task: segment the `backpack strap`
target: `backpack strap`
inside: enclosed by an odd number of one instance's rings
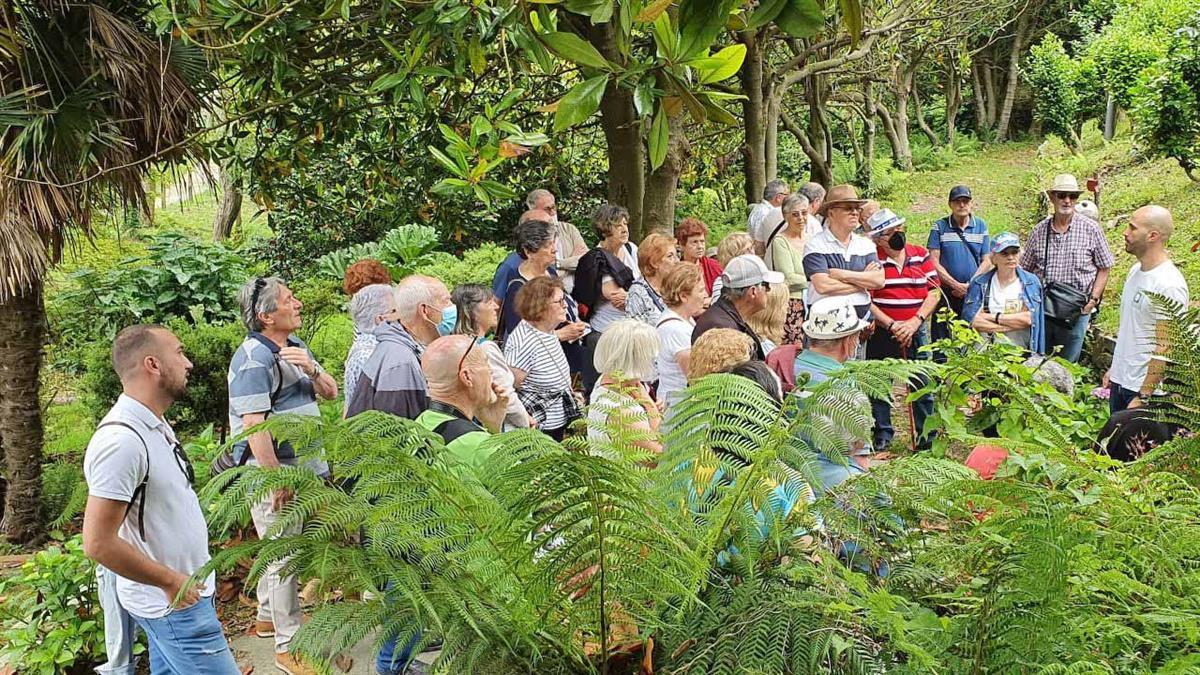
[[[668,317],[661,320],[656,324],[656,328],[660,327],[672,321],[678,321],[683,322],[683,319],[676,317]]]
[[[138,531],[144,542],[146,538],[144,527],[145,523],[144,519],[146,492],[150,469],[150,457],[147,444],[143,436],[132,425],[121,421],[114,420],[105,422],[97,426],[97,430],[106,427],[118,426],[130,430],[142,445],[146,460],[146,472],[141,481],[135,489],[125,510],[125,516],[127,517],[135,502],[140,498],[138,513]]]

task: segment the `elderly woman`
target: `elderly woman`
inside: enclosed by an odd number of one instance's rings
[[[970,282],[963,306],[963,319],[992,340],[1012,343],[1038,354],[1044,353],[1044,324],[1041,283],[1037,276],[1019,267],[1020,245],[1019,238],[1014,234],[1005,232],[993,238],[990,256],[994,269],[973,278]]]
[[[674,239],[658,233],[652,233],[643,240],[639,248],[639,265],[643,276],[635,280],[629,290],[626,301],[626,312],[629,317],[637,319],[653,327],[657,325],[659,317],[666,308],[661,293],[661,280],[667,268],[678,261]]]
[[[364,364],[374,351],[378,341],[373,331],[377,325],[383,322],[395,309],[394,290],[390,283],[375,283],[363,287],[355,292],[351,300],[349,310],[354,326],[354,338],[344,364],[344,386],[342,391],[346,392],[342,413],[345,415]]]
[[[518,224],[515,233],[517,254],[522,258],[516,277],[509,280],[500,299],[500,312],[499,323],[496,329],[496,339],[502,343],[520,321],[516,300],[517,295],[523,286],[533,279],[553,277],[555,273],[549,268],[554,264],[557,253],[554,225],[545,221],[529,220]],[[580,372],[583,356],[582,338],[591,330],[586,323],[579,320],[578,309],[568,295],[568,304],[565,322],[554,331],[572,363],[572,372]]]
[[[667,409],[678,398],[678,394],[687,387],[687,373],[692,346],[691,336],[695,326],[695,317],[704,311],[708,298],[701,269],[693,263],[680,263],[672,266],[665,274],[661,284],[662,296],[667,308],[661,315],[656,326],[660,347],[656,362],[659,382],[656,394],[659,402]]]
[[[502,429],[528,428],[532,420],[514,390],[514,374],[502,351],[495,341],[486,337],[494,331],[498,323],[498,304],[490,288],[477,284],[463,284],[454,289],[451,298],[457,309],[457,321],[453,333],[472,336],[477,340],[478,347],[486,357],[492,376],[493,384],[499,387],[500,393],[509,398]]]
[[[716,252],[716,259],[723,269],[735,258],[744,255],[754,255],[754,241],[747,232],[736,231],[728,234],[719,242]],[[723,277],[718,277],[712,286],[711,295],[713,304],[719,299],[723,283]]]
[[[689,217],[684,219],[675,227],[675,237],[680,248],[682,261],[694,263],[700,267],[704,276],[706,293],[712,296],[714,283],[723,272],[723,264],[706,256],[708,229],[705,223],[696,218]]]
[[[788,292],[787,312],[782,340],[787,344],[800,344],[803,335],[802,328],[804,313],[804,292],[808,285],[803,266],[804,249],[809,236],[809,202],[801,193],[793,193],[782,202],[783,227],[768,241],[766,263],[770,268],[783,274]]]
[[[655,437],[661,421],[661,414],[644,383],[651,375],[655,357],[659,349],[659,341],[655,330],[641,321],[627,319],[614,322],[600,337],[595,354],[595,365],[601,375],[593,391],[588,411],[588,439],[593,442],[608,443],[610,438],[604,427],[609,426],[642,432],[644,436],[633,442],[633,445],[655,453],[662,452],[661,442]]]
[[[609,324],[626,317],[626,301],[633,282],[640,274],[637,264],[637,247],[628,241],[628,211],[622,207],[610,204],[602,204],[593,215],[593,224],[601,239],[596,247],[582,257],[577,270],[575,287],[572,292],[575,299],[588,310],[583,314],[594,331],[603,332]]]
[[[703,333],[692,347],[687,372],[689,385],[710,374],[727,371],[751,359],[754,347],[753,340],[747,335],[734,329],[716,328]]]
[[[580,416],[571,387],[571,372],[555,329],[566,320],[567,297],[561,281],[552,277],[542,276],[531,280],[522,287],[515,300],[521,320],[504,343],[504,356],[514,371],[514,384],[518,397],[540,429],[556,440],[562,440],[568,425]]]
[[[785,331],[785,322],[788,316],[788,307],[789,293],[787,284],[771,284],[767,297],[767,303],[764,308],[746,317],[746,322],[759,337],[764,350],[764,356],[770,353],[784,339]]]
[[[347,267],[344,277],[343,289],[347,295],[353,297],[360,289],[373,284],[392,284],[392,278],[389,269],[377,260],[369,259],[364,259],[356,262]]]

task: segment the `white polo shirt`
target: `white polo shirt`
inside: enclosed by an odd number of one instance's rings
[[[145,494],[139,496],[127,513],[118,533],[121,538],[151,559],[183,574],[191,575],[209,561],[207,525],[197,497],[186,475],[183,460],[176,457],[176,437],[170,426],[139,401],[122,394],[101,423],[117,421],[130,425],[136,432],[119,425],[100,426],[90,440],[84,458],[84,472],[90,496],[128,503],[139,485],[146,479]],[[116,588],[121,605],[132,614],[144,618],[160,618],[168,613],[171,600],[160,588],[132,581],[117,575]],[[215,574],[209,574],[199,594],[210,597],[215,589]],[[144,522],[138,518],[144,513]]]

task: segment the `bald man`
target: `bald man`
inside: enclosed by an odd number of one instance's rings
[[[555,227],[556,243],[556,263],[550,269],[561,278],[568,293],[573,286],[574,274],[580,259],[588,250],[588,246],[576,226],[558,218],[556,198],[549,190],[538,188],[529,192],[525,201],[527,210],[518,218],[518,224],[533,220],[541,220],[552,223]],[[493,293],[498,297],[504,297],[508,282],[519,276],[517,269],[523,260],[518,252],[514,251],[507,256],[497,269],[493,279]]]
[[[129,326],[116,335],[112,349],[113,367],[121,381],[123,392],[100,424],[85,450],[84,471],[88,489],[83,528],[84,554],[117,576],[113,579],[118,603],[148,635],[152,674],[194,672],[236,675],[240,673],[228,646],[212,600],[216,582],[211,572],[202,583],[183,591],[189,577],[209,561],[207,525],[193,486],[194,474],[164,413],[185,392],[191,365],[178,338],[161,325]],[[114,645],[109,643],[111,662]]]
[[[458,462],[477,470],[487,456],[479,451],[480,445],[489,435],[485,428],[499,433],[507,405],[507,400],[500,388],[493,383],[486,356],[471,336],[456,335],[441,338],[431,344],[422,357],[422,369],[428,382],[429,392],[429,408],[417,418],[417,423],[442,436],[451,454]]]
[[[1110,412],[1141,407],[1150,396],[1161,392],[1158,388],[1165,371],[1164,355],[1169,347],[1165,317],[1153,304],[1147,293],[1159,294],[1186,307],[1189,295],[1187,282],[1169,257],[1166,245],[1173,231],[1173,220],[1169,211],[1161,206],[1149,205],[1134,211],[1124,235],[1124,248],[1138,259],[1129,272],[1122,291],[1118,334],[1111,367],[1104,377],[1104,384],[1109,387]]]

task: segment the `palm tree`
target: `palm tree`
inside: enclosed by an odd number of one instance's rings
[[[186,160],[199,151],[194,142],[205,105],[197,91],[206,74],[204,58],[152,30],[147,0],[6,0],[0,4],[0,444],[5,460],[6,495],[0,531],[13,542],[29,542],[41,535],[40,488],[42,433],[39,380],[44,334],[43,279],[66,245],[88,236],[92,210],[104,205],[147,206],[143,180],[150,163]]]

